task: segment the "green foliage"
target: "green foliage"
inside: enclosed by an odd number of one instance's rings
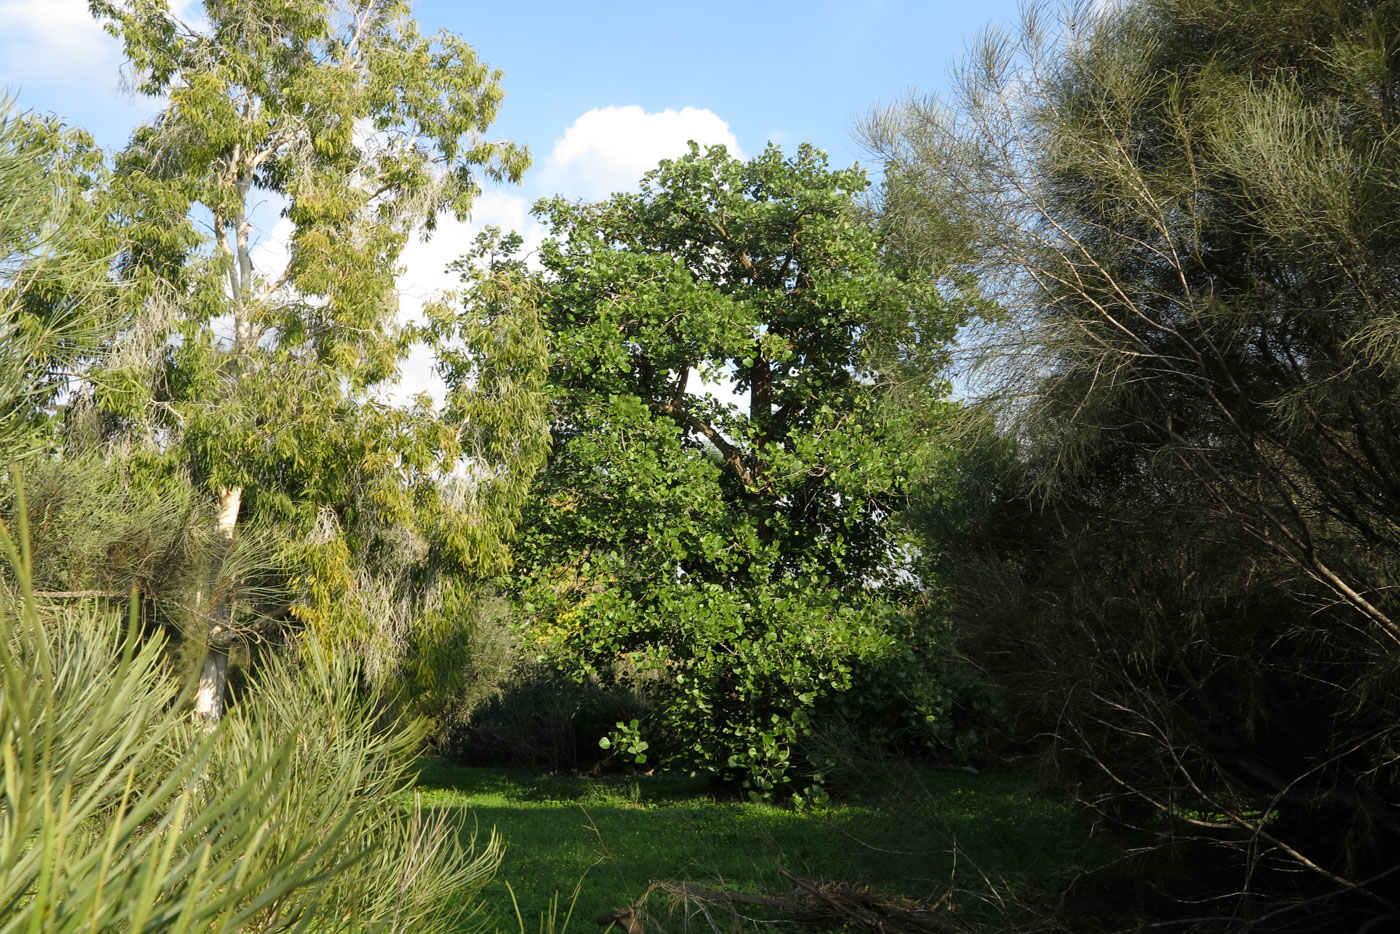
[[[107,457],[71,450],[65,457],[36,460],[27,469],[27,500],[35,520],[31,533],[34,556],[33,581],[40,591],[103,591],[121,595],[136,587],[145,598],[173,597],[190,587],[189,574],[203,564],[207,533],[203,503],[184,478],[153,476],[153,472],[133,468],[108,452]]]
[[[87,135],[64,127],[50,119],[15,114],[9,100],[0,97],[0,250],[0,448],[12,460],[51,446],[55,440],[51,422],[54,403],[69,380],[110,333],[114,309],[107,291],[107,258],[88,194],[102,180],[101,160]]]
[[[690,153],[647,174],[637,195],[622,194],[595,205],[545,200],[535,210],[551,227],[535,289],[550,343],[549,392],[553,450],[523,521],[516,577],[538,650],[576,676],[637,691],[652,707],[648,718],[618,728],[606,741],[634,762],[673,764],[743,777],[758,796],[770,797],[791,781],[796,749],[819,705],[905,653],[903,551],[889,518],[898,508],[916,455],[898,440],[906,422],[930,409],[886,407],[878,386],[892,358],[939,360],[963,310],[922,279],[904,279],[884,267],[875,233],[855,205],[867,182],[859,169],[834,170],[809,146],[789,159],[774,147],[747,162],[692,146]],[[705,382],[729,381],[749,398],[746,408],[719,400]],[[935,704],[924,722],[930,739],[947,736]]]
[[[507,543],[530,477],[543,455],[541,419],[527,380],[483,379],[483,402],[462,386],[445,414],[424,398],[405,408],[381,401],[414,341],[438,334],[400,324],[395,280],[407,238],[431,233],[442,211],[464,218],[484,179],[516,181],[530,161],[523,148],[483,136],[501,104],[500,73],[485,66],[458,36],[421,36],[406,3],[389,0],[210,0],[199,27],[180,21],[164,2],[90,2],[91,10],[123,44],[141,93],[164,98],[164,108],[118,157],[104,205],[125,246],[118,259],[129,313],[127,330],[114,357],[90,373],[94,409],[85,444],[138,448],[138,468],[167,476],[187,475],[200,492],[240,491],[240,525],[256,527],[287,599],[283,611],[262,617],[300,625],[328,648],[368,657],[367,675],[383,684],[402,684],[421,701],[454,694],[447,670],[421,664],[430,648],[462,641],[448,607],[471,604],[474,584],[508,564]],[[258,249],[257,205],[271,204],[289,226],[285,255]],[[238,597],[232,628],[247,633],[249,600]],[[518,374],[530,363],[528,348],[501,365]],[[482,411],[512,412],[513,422],[489,424]]]
[[[513,532],[529,496],[534,475],[544,462],[551,442],[545,413],[549,397],[546,382],[549,360],[547,336],[540,320],[540,289],[520,261],[512,257],[522,243],[518,235],[503,235],[494,227],[477,236],[472,250],[452,267],[462,274],[460,304],[437,303],[427,309],[428,324],[416,332],[436,350],[439,371],[448,386],[444,420],[457,427],[464,470],[450,490],[468,505],[475,522],[458,524],[442,541],[442,547],[477,574],[500,573],[508,568],[508,554],[491,544],[506,541]]]
[[[1348,926],[1393,916],[1398,891],[1389,854],[1397,848],[1394,671],[1400,533],[1396,478],[1396,318],[1390,311],[1400,245],[1393,222],[1400,163],[1396,126],[1400,21],[1395,4],[1144,0],[1103,10],[1080,9],[1058,27],[1034,12],[1019,33],[993,32],[963,75],[961,96],[949,106],[914,101],[871,126],[891,166],[890,211],[910,214],[909,237],[953,230],[967,247],[962,258],[1015,314],[976,343],[995,437],[979,441],[934,514],[963,619],[982,662],[1001,676],[1028,730],[1040,730],[1110,816],[1163,832],[1164,845],[1188,847],[1201,870],[1177,892],[1193,901],[1215,893],[1239,916],[1306,925],[1350,912]],[[904,196],[926,190],[945,193],[941,215]]]
[[[519,660],[519,636],[512,604],[500,595],[460,586],[443,592],[438,601],[427,601],[420,611],[430,617],[417,625],[421,636],[397,658],[398,698],[415,711],[434,719],[435,729],[432,740],[435,745],[446,744],[466,720],[485,703],[497,696],[500,686],[509,679]]]
[[[420,731],[412,725],[382,723],[377,698],[356,693],[357,675],[347,664],[313,651],[305,668],[283,662],[261,672],[256,701],[243,705],[214,732],[192,724],[162,668],[163,643],[141,632],[134,594],[128,621],[89,602],[46,605],[33,595],[26,514],[21,499],[16,534],[0,525],[0,539],[16,588],[0,595],[0,752],[5,766],[0,801],[0,925],[8,930],[87,931],[456,930],[473,894],[500,859],[494,838],[473,855],[463,848],[461,824],[401,808]]]
[[[307,877],[326,876],[319,886],[326,904],[317,929],[337,930],[457,931],[474,904],[474,896],[499,861],[500,852],[494,835],[480,848],[461,820],[425,812],[416,800],[406,811],[400,799],[411,782],[410,770],[423,739],[423,722],[385,720],[382,695],[359,690],[360,674],[355,664],[311,647],[297,664],[282,658],[254,673],[247,697],[231,715],[210,763],[210,782],[261,773],[287,743],[287,788],[263,798],[266,844],[272,852],[288,852],[309,827],[344,828],[342,840],[304,868]]]

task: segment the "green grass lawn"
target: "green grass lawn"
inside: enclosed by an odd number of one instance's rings
[[[426,759],[417,784],[426,807],[460,809],[472,816],[483,833],[494,827],[506,841],[505,861],[484,895],[495,925],[509,931],[518,929],[506,882],[513,889],[528,931],[533,932],[558,891],[561,921],[576,883],[583,880],[570,930],[592,932],[596,915],[627,906],[654,878],[755,892],[785,892],[791,887],[779,874],[779,866],[803,876],[867,885],[884,893],[922,899],[942,895],[955,880],[958,888],[986,894],[989,880],[1001,892],[1019,894],[1057,883],[1093,859],[1067,805],[1039,796],[1027,780],[1016,776],[934,772],[914,773],[876,801],[860,801],[804,811],[715,797],[698,780],[664,777],[559,778],[505,770],[456,767]],[[963,892],[944,903],[954,911],[977,911],[977,896]],[[665,901],[653,895],[652,913],[663,912]]]

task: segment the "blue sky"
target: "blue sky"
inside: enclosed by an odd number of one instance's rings
[[[723,143],[745,154],[756,154],[770,139],[788,149],[805,140],[827,150],[834,165],[850,165],[862,156],[851,127],[868,109],[906,94],[946,90],[950,65],[987,22],[1015,23],[1016,0],[959,3],[942,0],[869,0],[862,2],[763,0],[693,3],[617,1],[466,4],[452,0],[418,0],[413,8],[424,33],[445,29],[465,38],[485,61],[504,71],[507,96],[492,134],[529,145],[535,162],[522,185],[487,190],[468,225],[446,224],[431,243],[410,246],[401,280],[405,312],[411,315],[424,297],[452,285],[442,268],[463,251],[475,228],[490,223],[523,231],[529,244],[543,234],[527,215],[535,198],[555,193],[593,199],[633,185],[645,169],[683,150],[687,139]],[[103,147],[118,148],[159,103],[135,99],[121,90],[121,50],[88,16],[85,0],[0,0],[0,80],[22,109],[52,112],[91,131]],[[276,263],[282,239],[275,210],[268,210],[259,237],[268,264]],[[422,360],[411,363],[404,380],[413,388],[429,385]],[[199,16],[200,0],[172,0],[187,19]]]
[[[690,107],[709,110],[725,120],[745,151],[756,151],[770,138],[787,146],[808,140],[830,151],[834,162],[849,163],[859,154],[849,133],[851,119],[879,101],[900,96],[912,86],[933,90],[944,86],[948,64],[989,18],[1015,19],[1016,4],[1010,0],[964,3],[945,0],[848,2],[772,0],[703,2],[528,3],[507,13],[506,4],[472,8],[446,0],[424,0],[415,7],[424,26],[445,27],[468,38],[485,58],[506,72],[507,105],[498,124],[505,134],[527,140],[540,157],[546,153],[561,129],[594,107],[637,105],[647,112]]]
[[[1015,20],[1014,0],[986,0],[982,3],[894,0],[865,2],[709,2],[701,4],[621,2],[563,2],[467,4],[453,0],[418,0],[413,9],[425,33],[444,28],[466,38],[484,59],[504,71],[507,98],[495,128],[499,135],[529,144],[540,168],[570,127],[595,108],[640,108],[633,120],[613,121],[613,131],[631,130],[635,135],[612,142],[648,148],[649,140],[691,127],[710,135],[726,129],[744,152],[755,152],[771,139],[787,147],[808,140],[829,151],[834,162],[847,165],[861,154],[850,133],[853,120],[878,102],[896,99],[910,89],[939,90],[945,87],[948,65],[986,22]],[[133,100],[119,90],[121,60],[118,47],[89,20],[85,0],[0,0],[0,84],[9,86],[23,108],[54,112],[91,130],[105,146],[121,146],[133,126],[153,110],[153,102]],[[655,115],[688,108],[691,119],[665,122]],[[544,179],[529,178],[522,191],[542,195]],[[198,0],[175,0],[176,7],[197,15]]]

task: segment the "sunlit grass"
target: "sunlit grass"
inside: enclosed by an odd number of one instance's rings
[[[470,810],[483,831],[496,827],[507,841],[505,861],[484,895],[502,928],[517,928],[507,883],[511,884],[527,929],[533,931],[557,891],[566,903],[575,885],[583,878],[571,928],[592,931],[595,916],[627,906],[652,880],[661,879],[756,892],[787,891],[780,866],[800,875],[866,885],[888,894],[916,898],[938,897],[951,886],[988,894],[989,885],[1014,893],[1064,880],[1091,859],[1068,805],[1039,796],[1027,780],[1013,776],[923,771],[877,801],[857,801],[804,812],[713,795],[700,780],[668,777],[590,778],[542,776],[514,771],[457,767],[426,759],[418,784],[426,806]],[[976,909],[975,896],[958,894],[944,905]]]

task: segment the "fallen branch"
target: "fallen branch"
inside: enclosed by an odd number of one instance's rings
[[[819,883],[801,877],[781,868],[779,873],[794,886],[794,891],[782,896],[762,895],[714,889],[683,882],[653,880],[630,907],[601,915],[595,921],[606,930],[616,924],[626,934],[646,934],[641,921],[644,905],[653,892],[663,892],[683,902],[695,905],[709,919],[709,906],[757,908],[776,914],[780,920],[820,930],[867,930],[890,934],[961,934],[960,930],[934,914],[939,903],[931,905],[878,895],[865,889],[843,884]]]

